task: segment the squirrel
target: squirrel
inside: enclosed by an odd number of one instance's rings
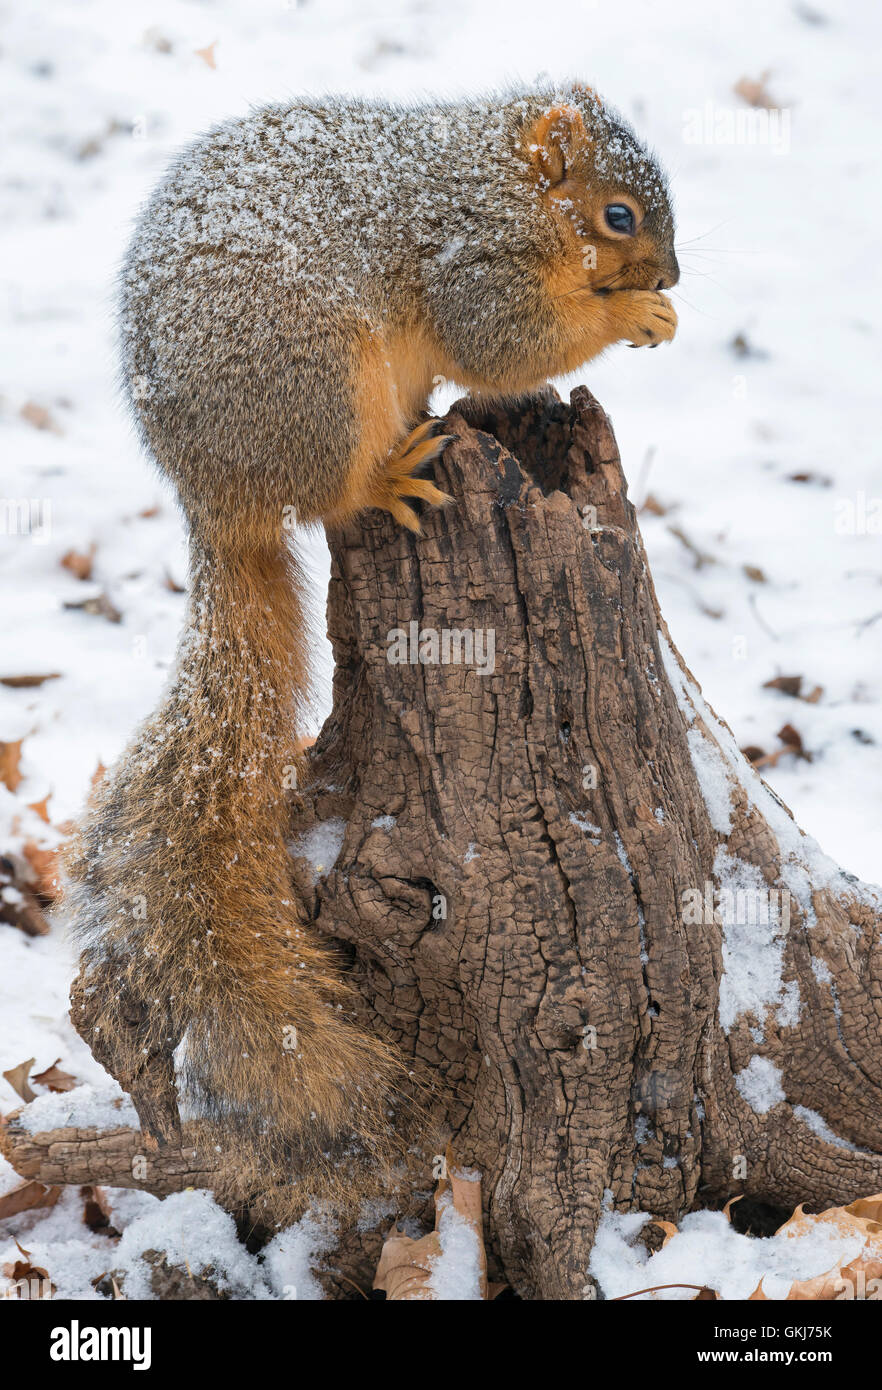
[[[420,531],[414,504],[444,505],[449,499],[419,471],[447,447],[426,407],[439,377],[495,398],[519,397],[582,365],[617,341],[652,347],[675,336],[677,313],[663,292],[679,280],[670,200],[663,171],[626,122],[583,83],[443,103],[400,106],[341,97],[273,104],[213,128],[177,157],[143,209],[122,271],[120,297],[122,380],[142,442],[176,491],[191,534],[188,617],[164,700],[96,790],[68,860],[68,892],[86,971],[111,961],[122,996],[139,1001],[146,1015],[145,1052],[177,1040],[180,1098],[252,1159],[263,1181],[285,1182],[295,1154],[302,1180],[318,1190],[341,1149],[380,1161],[389,1151],[394,1102],[405,1069],[390,1047],[355,1023],[333,955],[312,929],[292,887],[285,774],[300,764],[298,736],[309,696],[309,659],[303,578],[289,544],[290,522],[339,524],[366,508],[385,509],[403,526]],[[103,1011],[102,1029],[117,1026],[112,999]]]

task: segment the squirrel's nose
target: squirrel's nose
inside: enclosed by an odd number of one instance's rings
[[[657,290],[670,289],[678,283],[680,276],[680,269],[676,258],[672,253],[662,276],[655,287]]]

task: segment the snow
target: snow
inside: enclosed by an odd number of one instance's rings
[[[13,795],[0,787],[0,853],[58,839],[27,806],[47,795],[54,825],[77,813],[99,760],[108,765],[159,698],[187,601],[166,582],[187,579],[182,527],[172,498],[143,458],[117,396],[112,290],[135,213],[181,143],[258,103],[326,89],[399,99],[480,91],[518,77],[582,75],[619,104],[670,169],[684,279],[674,292],[681,327],[674,345],[648,354],[618,347],[564,384],[585,380],[612,415],[635,502],[650,492],[669,510],[640,518],[660,605],[685,660],[734,732],[723,766],[699,775],[717,829],[724,823],[727,794],[739,784],[772,822],[785,852],[784,885],[806,906],[810,881],[849,889],[835,862],[869,880],[881,876],[878,830],[882,808],[882,571],[871,503],[882,495],[877,402],[881,324],[869,305],[877,272],[875,220],[879,90],[866,56],[880,48],[880,10],[825,0],[823,25],[806,24],[788,0],[746,0],[740,7],[708,7],[704,0],[608,7],[575,0],[548,0],[539,23],[527,1],[327,0],[310,6],[247,0],[152,0],[149,11],[104,0],[45,0],[7,13],[2,60],[6,114],[2,195],[3,499],[28,499],[32,534],[0,536],[4,637],[1,675],[60,672],[40,688],[0,688],[0,740],[24,739],[21,785]],[[37,1072],[55,1060],[102,1096],[110,1082],[69,1024],[67,994],[76,965],[61,921],[49,937],[31,940],[0,924],[0,1073],[33,1055]],[[112,1266],[116,1248],[84,1230],[75,1193],[54,1207],[3,1223],[0,1262],[18,1234],[68,1297],[95,1297],[88,1280]],[[771,89],[791,111],[787,144],[697,140],[694,113],[740,111],[731,84],[769,68]],[[826,852],[813,849],[732,749],[752,743],[771,751],[786,721],[798,727],[813,762],[784,758],[764,776]],[[774,935],[745,982],[728,975],[730,1006],[794,1007],[777,988]],[[297,538],[313,578],[319,627],[329,562],[322,537]],[[825,692],[811,705],[762,687],[773,675],[798,673]],[[123,617],[118,624],[63,606],[105,590]],[[334,864],[341,834],[325,828],[307,854],[317,874]],[[58,560],[95,543],[94,580],[81,584]],[[329,704],[329,647],[321,641],[314,732]],[[137,1193],[112,1193],[132,1224],[153,1200]],[[37,429],[19,413],[29,401],[50,411],[50,429]],[[285,129],[288,142],[309,142],[314,127],[302,114]],[[697,566],[672,524],[714,561]],[[178,1208],[167,1198],[153,1219],[170,1230]],[[0,1077],[0,1108],[7,1114],[21,1101]],[[457,392],[442,385],[432,403],[441,412]],[[215,70],[195,54],[215,42]],[[463,254],[452,234],[441,258]],[[437,149],[449,135],[442,124],[431,131]],[[0,1162],[0,1186],[16,1181]]]
[[[718,914],[723,928],[723,972],[720,984],[719,1003],[720,1024],[727,1034],[742,1015],[752,1014],[762,1023],[768,1008],[777,1005],[777,1022],[792,1026],[797,1021],[799,1004],[798,987],[795,981],[784,983],[782,976],[786,930],[777,890],[770,890],[759,868],[739,859],[720,846],[715,856],[714,871],[718,885],[716,897]]]
[[[331,1223],[308,1214],[293,1226],[275,1236],[262,1252],[262,1262],[266,1279],[275,1296],[290,1301],[321,1301],[324,1296],[321,1286],[312,1273],[317,1260],[334,1249],[336,1242],[335,1230]]]
[[[706,806],[712,827],[720,833],[728,835],[732,828],[732,805],[731,784],[725,766],[716,748],[695,728],[687,730],[687,741],[691,759]]]
[[[794,1281],[812,1278],[847,1263],[858,1256],[864,1243],[860,1237],[842,1235],[822,1222],[803,1234],[779,1234],[765,1238],[749,1237],[736,1232],[722,1212],[702,1211],[685,1215],[679,1223],[679,1232],[652,1256],[634,1240],[651,1218],[643,1213],[625,1214],[603,1211],[588,1269],[607,1298],[615,1298],[657,1285],[671,1284],[706,1285],[716,1290],[724,1300],[748,1298],[762,1280],[766,1298],[783,1299]],[[674,1301],[694,1299],[695,1288],[661,1290],[643,1297]]]
[[[345,835],[346,824],[340,817],[333,817],[312,827],[308,832],[293,841],[290,846],[291,856],[306,858],[313,867],[313,883],[330,872],[341,852]]]
[[[119,1127],[138,1127],[137,1113],[130,1099],[115,1082],[110,1081],[106,1086],[82,1085],[68,1092],[52,1093],[39,1096],[27,1106],[22,1117],[22,1125],[28,1132],[36,1134],[59,1128],[73,1127],[86,1129],[109,1130]]]
[[[122,1287],[127,1299],[149,1299],[154,1297],[151,1287],[151,1267],[142,1257],[144,1252],[153,1250],[165,1253],[167,1264],[187,1268],[196,1279],[206,1270],[211,1269],[211,1282],[234,1298],[268,1298],[269,1288],[256,1261],[239,1241],[233,1218],[217,1206],[210,1194],[195,1189],[169,1195],[140,1215],[126,1227],[116,1249],[113,1268],[124,1273]]]
[[[780,1069],[767,1058],[755,1055],[746,1067],[735,1075],[735,1085],[742,1097],[758,1115],[765,1114],[778,1104],[786,1100]]]
[[[438,1229],[441,1253],[432,1260],[428,1286],[438,1301],[481,1301],[481,1287],[480,1241],[473,1225],[455,1209],[451,1195],[447,1192],[439,1201],[439,1220]]]

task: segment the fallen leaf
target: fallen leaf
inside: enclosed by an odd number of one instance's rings
[[[831,1208],[816,1215],[806,1214],[801,1203],[792,1216],[775,1234],[793,1237],[809,1234],[821,1227],[831,1228],[844,1237],[859,1237],[863,1243],[862,1251],[852,1260],[843,1266],[835,1265],[823,1274],[804,1280],[794,1281],[786,1296],[786,1301],[828,1301],[852,1298],[875,1298],[882,1289],[882,1193],[859,1199],[847,1206]],[[761,1282],[750,1298],[757,1301],[766,1299]]]
[[[112,1224],[109,1201],[105,1190],[99,1186],[85,1185],[79,1190],[84,1202],[83,1221],[92,1232],[118,1239],[120,1234]]]
[[[96,546],[92,544],[87,552],[79,552],[75,550],[69,550],[62,557],[60,561],[61,566],[68,570],[77,580],[84,581],[91,579]]]
[[[803,677],[799,675],[793,676],[785,676],[781,675],[763,683],[763,689],[772,689],[791,697],[800,699],[807,703],[817,703],[823,694],[823,687],[815,686],[807,693],[803,694]]]
[[[180,594],[186,592],[186,586],[179,583],[173,577],[168,569],[165,570],[164,584],[165,588],[171,592]]]
[[[54,1063],[39,1074],[33,1074],[31,1079],[36,1083],[47,1087],[51,1092],[66,1092],[76,1088],[80,1084],[74,1076],[58,1069],[58,1063],[62,1059],[58,1058]]]
[[[397,1228],[393,1227],[383,1246],[373,1287],[384,1291],[389,1301],[433,1301],[436,1296],[430,1283],[433,1267],[442,1254],[441,1226],[444,1215],[450,1205],[474,1230],[478,1244],[480,1265],[480,1284],[482,1300],[488,1300],[488,1289],[483,1234],[481,1183],[463,1175],[455,1168],[449,1148],[447,1162],[448,1177],[440,1180],[435,1195],[435,1230],[418,1239],[395,1233]]]
[[[90,785],[93,789],[99,785],[106,775],[107,769],[99,760],[90,780]]]
[[[35,1061],[34,1057],[2,1073],[4,1077],[24,1102],[29,1103],[38,1097],[29,1084],[28,1077]]]
[[[733,92],[740,97],[751,107],[767,109],[778,109],[779,103],[769,94],[766,83],[771,75],[770,70],[763,71],[758,79],[743,77],[733,85]]]
[[[758,746],[752,745],[741,747],[740,752],[752,765],[757,766],[761,765],[767,756],[764,750]]]
[[[28,401],[21,408],[19,413],[21,418],[38,430],[48,431],[59,435],[63,432],[48,409],[32,401]]]
[[[39,886],[37,875],[26,857],[14,855],[0,856],[0,922],[14,926],[31,936],[47,935],[50,929],[35,893]]]
[[[25,1259],[2,1265],[2,1273],[15,1285],[39,1283],[42,1291],[35,1295],[29,1286],[27,1294],[20,1287],[16,1296],[20,1298],[25,1297],[30,1301],[36,1298],[54,1297],[56,1286],[50,1281],[47,1269],[30,1264],[30,1252],[25,1250],[16,1239],[15,1244]],[[7,1289],[5,1297],[11,1296]]]
[[[29,840],[22,847],[22,855],[30,866],[34,874],[34,885],[37,893],[48,902],[52,902],[58,897],[61,890],[61,864],[62,846],[48,848],[37,845],[33,840]]]
[[[731,1225],[731,1209],[734,1204],[742,1200],[744,1194],[738,1194],[725,1203],[723,1210],[723,1214]]]
[[[56,1204],[61,1194],[61,1188],[56,1186],[48,1186],[36,1181],[27,1181],[0,1197],[0,1220],[6,1219],[22,1212],[39,1208],[49,1208]]]
[[[30,674],[14,676],[6,676],[0,677],[0,684],[10,688],[30,688],[37,687],[48,681],[60,678],[60,673],[49,673],[45,674]]]
[[[195,55],[201,58],[209,68],[216,71],[215,49],[217,46],[217,40],[202,49],[194,50]]]
[[[785,750],[806,761],[812,761],[812,755],[804,749],[802,737],[792,724],[787,723],[775,735],[785,744]]]
[[[678,1234],[678,1227],[673,1223],[667,1221],[657,1220],[651,1223],[660,1228],[664,1233],[664,1240],[660,1248],[663,1248],[672,1238]]]
[[[23,779],[20,770],[20,762],[23,739],[18,741],[0,742],[0,782],[11,792],[15,791]]]
[[[51,791],[41,801],[28,804],[28,808],[34,811],[43,822],[49,825],[50,819],[48,808],[48,803],[51,797]]]
[[[122,621],[122,613],[115,607],[106,593],[102,591],[99,595],[78,601],[66,601],[63,605],[63,609],[71,611],[82,611],[94,616],[100,616],[113,623],[118,623]]]

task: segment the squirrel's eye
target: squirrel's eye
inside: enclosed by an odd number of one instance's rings
[[[631,236],[635,230],[635,221],[634,214],[630,207],[623,204],[610,204],[605,209],[605,218],[608,225],[613,231]]]

